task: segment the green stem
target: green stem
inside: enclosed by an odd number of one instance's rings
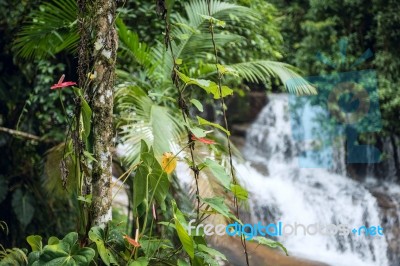
[[[67,121],[69,123],[68,115],[64,106],[63,101],[61,95],[61,90],[62,89],[58,90],[59,99],[61,104],[61,106]]]

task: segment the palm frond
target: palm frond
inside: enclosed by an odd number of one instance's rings
[[[124,144],[125,153],[123,155],[128,163],[133,163],[138,157],[140,149],[140,141],[145,140],[148,145],[152,146],[156,156],[160,157],[163,153],[171,150],[171,144],[178,141],[183,132],[183,128],[182,123],[179,118],[175,117],[171,111],[166,107],[155,104],[146,94],[141,88],[135,85],[130,85],[118,89],[116,93],[116,99],[117,105],[121,112],[120,130],[121,134],[121,139]]]
[[[136,60],[139,64],[145,67],[149,67],[152,61],[151,59],[151,55],[149,47],[144,43],[139,41],[139,37],[138,37],[137,33],[130,31],[120,18],[117,18],[116,23],[117,28],[119,37],[119,48],[122,52],[122,56],[129,56]]]
[[[205,19],[204,15],[208,16],[208,3],[204,0],[200,0],[196,1],[192,1],[185,5],[186,15],[187,19],[181,16],[177,16],[175,23],[179,25],[186,25],[189,27],[174,27],[171,35],[175,37],[184,35],[186,38],[180,41],[175,50],[176,52],[176,57],[180,58],[183,55],[193,55],[193,51],[198,51],[192,49],[198,49],[201,45],[206,46],[211,42],[209,31],[209,24],[207,19]],[[228,23],[233,20],[255,20],[259,15],[251,9],[246,7],[219,1],[215,1],[211,0],[210,5],[210,16],[216,19],[224,21]],[[238,35],[230,34],[227,31],[222,34],[216,34],[215,42],[218,47],[222,47],[229,42],[238,40],[239,36]],[[208,51],[213,47],[207,47]]]
[[[276,77],[280,79],[285,86],[289,92],[299,94],[316,94],[317,92],[315,88],[309,84],[306,80],[293,70],[293,67],[285,63],[275,61],[261,60],[246,62],[233,64],[228,66],[238,73],[241,77],[249,81],[254,82],[262,82],[266,81],[269,77]]]
[[[186,43],[185,47],[180,51],[179,57],[184,59],[186,62],[190,61],[194,61],[193,59],[204,57],[206,56],[198,56],[203,52],[208,52],[212,51],[213,47],[211,36],[209,33],[202,33],[192,36],[191,41]],[[224,47],[228,43],[232,42],[236,42],[243,38],[242,36],[235,34],[214,34],[214,40],[218,47]],[[196,53],[192,52],[196,50]]]
[[[76,2],[73,0],[54,0],[51,2],[43,3],[38,10],[33,11],[29,18],[29,20],[17,34],[14,46],[17,55],[24,58],[45,58],[54,55],[63,50],[73,51],[77,46],[79,38],[77,27],[76,15],[77,11]]]
[[[192,59],[206,59],[206,55],[212,51],[212,46],[211,37],[209,31],[209,24],[204,15],[208,16],[208,4],[206,0],[198,0],[196,1],[191,1],[185,5],[186,17],[177,15],[172,22],[173,27],[171,33],[173,39],[172,44],[172,49],[176,58],[182,59],[184,63],[195,61]],[[210,14],[213,18],[224,21],[228,23],[234,20],[255,20],[259,18],[258,13],[251,9],[246,7],[219,1],[211,0]],[[158,67],[155,73],[163,73],[164,78],[169,78],[173,67],[173,62],[170,53],[165,51],[164,43],[160,43],[153,51],[154,58],[159,62]],[[215,34],[215,40],[217,47],[223,47],[228,43],[238,41],[241,36],[224,31],[225,32]]]
[[[257,19],[259,18],[259,14],[250,8],[238,5],[214,0],[210,0],[210,16],[219,20],[227,22],[235,20]],[[191,1],[185,5],[186,15],[189,19],[190,25],[193,27],[198,27],[204,23],[204,18],[200,15],[208,15],[208,1],[204,0],[199,0],[195,1]],[[208,28],[208,25],[203,25],[207,28]]]

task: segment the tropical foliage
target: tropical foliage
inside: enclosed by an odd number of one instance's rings
[[[280,79],[291,93],[315,93],[314,89],[301,79],[294,68],[284,63],[269,60],[279,58],[279,41],[270,47],[271,40],[263,37],[267,31],[280,36],[274,27],[260,29],[257,34],[258,53],[252,55],[243,53],[243,59],[230,52],[250,45],[243,40],[252,36],[252,32],[244,31],[243,27],[255,27],[261,19],[260,14],[254,9],[236,4],[217,1],[192,1],[188,3],[168,3],[166,18],[152,26],[160,31],[157,40],[145,38],[149,43],[140,42],[140,35],[144,33],[143,26],[130,29],[123,21],[132,21],[132,14],[143,16],[142,10],[133,14],[129,3],[120,9],[120,16],[116,21],[120,41],[119,52],[118,81],[115,100],[116,125],[119,160],[124,170],[119,178],[122,183],[112,184],[126,188],[130,201],[130,207],[125,230],[110,224],[107,229],[95,227],[85,232],[87,215],[85,209],[91,206],[91,195],[82,192],[94,158],[90,149],[91,110],[85,99],[84,91],[78,88],[64,89],[65,93],[53,94],[52,98],[61,107],[54,112],[66,129],[67,139],[60,138],[62,131],[50,129],[44,134],[45,128],[37,131],[42,137],[32,136],[46,152],[41,185],[38,181],[30,185],[7,178],[2,180],[0,194],[3,206],[7,206],[10,196],[12,210],[25,232],[35,230],[32,225],[38,205],[47,203],[48,199],[38,201],[38,195],[47,192],[52,193],[55,207],[72,206],[77,209],[77,213],[64,211],[69,217],[57,233],[66,236],[61,239],[44,234],[49,243],[45,247],[37,231],[27,238],[31,251],[23,249],[4,249],[2,253],[2,263],[17,261],[21,264],[37,265],[66,262],[72,265],[87,265],[93,260],[101,261],[105,264],[138,265],[165,263],[184,265],[189,261],[193,265],[218,264],[216,258],[226,260],[225,256],[207,245],[207,241],[202,235],[190,236],[186,230],[187,221],[196,215],[198,223],[211,215],[220,215],[227,220],[237,219],[228,206],[232,201],[220,197],[234,198],[234,203],[247,201],[247,191],[230,176],[221,164],[227,165],[223,134],[230,135],[228,128],[210,120],[215,118],[201,117],[205,103],[217,111],[220,107],[217,102],[237,91],[236,86],[244,81],[269,84],[272,77]],[[53,84],[54,73],[64,71],[66,65],[60,64],[54,67],[51,62],[59,62],[60,57],[65,57],[69,63],[76,64],[72,58],[76,54],[79,38],[76,3],[71,0],[56,0],[41,4],[39,8],[26,6],[29,15],[22,29],[17,32],[11,50],[17,61],[39,62],[39,70],[46,71],[46,80],[40,84]],[[182,191],[174,173],[177,158],[187,158],[186,162],[195,174],[201,171],[207,172],[206,179],[214,179],[213,186],[222,186],[222,190],[213,188],[211,194],[199,191],[199,183],[195,194],[198,204],[187,201],[193,196]],[[46,106],[45,95],[39,96],[39,91],[35,91],[28,96],[17,124],[16,129],[30,131],[27,127],[21,127],[35,104],[42,109]],[[76,98],[81,105],[79,116],[82,125],[73,126]],[[74,227],[65,225],[67,220],[73,222],[75,215],[79,216],[78,233],[66,233]],[[77,131],[86,150],[76,149],[76,137],[70,133]],[[216,131],[210,139],[205,138],[210,129]],[[181,211],[173,199],[178,199],[185,212]],[[16,184],[22,187],[12,191],[7,188]],[[40,123],[53,117],[39,116]],[[220,53],[220,60],[215,63],[213,56]],[[206,159],[199,150],[209,151]],[[61,80],[55,87],[65,87]],[[298,83],[287,82],[295,77]],[[276,247],[274,240],[268,246]],[[143,3],[143,7],[149,7],[149,3]],[[260,55],[271,57],[260,59]],[[54,136],[49,143],[48,136]],[[209,29],[215,27],[211,35]],[[194,153],[194,145],[199,146]],[[33,191],[41,191],[35,196]],[[14,229],[10,233],[15,238]],[[210,160],[219,158],[220,162]]]
[[[77,53],[80,35],[76,0],[22,1],[20,5],[0,0],[0,27],[6,31],[1,43],[0,86],[0,127],[5,133],[0,135],[0,145],[6,155],[0,162],[0,206],[1,210],[0,239],[5,239],[0,251],[0,265],[45,265],[65,263],[69,265],[218,265],[226,257],[208,244],[204,234],[190,234],[187,230],[188,221],[195,219],[197,223],[219,219],[225,222],[234,220],[240,222],[239,214],[246,206],[249,194],[237,180],[232,162],[235,147],[231,143],[226,111],[231,95],[237,97],[249,91],[251,84],[256,83],[269,90],[283,89],[293,94],[313,94],[317,91],[299,75],[301,69],[306,74],[324,74],[331,70],[329,66],[314,59],[316,51],[331,55],[335,54],[340,37],[348,37],[347,68],[356,61],[357,56],[372,45],[380,49],[367,67],[377,68],[385,131],[399,132],[398,125],[390,122],[398,117],[399,98],[396,94],[399,64],[390,58],[398,55],[395,23],[400,16],[391,9],[396,3],[385,5],[373,0],[372,9],[353,1],[296,1],[284,4],[274,0],[276,6],[261,0],[219,1],[215,0],[169,1],[120,1],[116,21],[119,40],[115,93],[114,126],[116,147],[113,165],[117,179],[109,187],[125,190],[129,200],[127,213],[114,208],[114,220],[105,227],[89,227],[87,222],[93,195],[82,192],[94,162],[90,141],[92,114],[85,90],[77,86],[54,92],[49,88],[63,72],[71,82],[77,80]],[[188,189],[181,186],[176,165],[191,169],[194,184]],[[257,242],[270,247],[285,249],[279,242],[258,237]],[[372,29],[364,27],[364,21],[373,19]],[[90,71],[86,77],[89,83],[95,74]],[[339,55],[330,62],[343,60]],[[81,144],[79,153],[76,142]],[[4,248],[18,246],[23,248]]]

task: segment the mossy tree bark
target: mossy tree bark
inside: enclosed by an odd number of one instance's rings
[[[112,209],[111,189],[112,175],[112,153],[111,148],[113,144],[112,140],[113,136],[113,91],[115,76],[115,66],[118,42],[118,38],[115,26],[116,4],[116,0],[96,0],[94,6],[96,7],[95,11],[94,27],[95,37],[93,51],[93,67],[94,73],[93,85],[89,93],[88,97],[90,101],[93,114],[92,121],[93,143],[93,154],[96,161],[93,162],[92,175],[92,196],[91,225],[97,225],[105,227],[107,223],[112,217],[111,213]]]

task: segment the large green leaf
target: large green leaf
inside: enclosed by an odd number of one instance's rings
[[[193,240],[189,235],[185,227],[181,224],[177,218],[175,218],[175,224],[178,236],[179,239],[182,245],[184,250],[186,251],[190,258],[194,259],[194,244]]]
[[[41,253],[41,251],[33,251],[29,253],[28,258],[28,265],[32,265],[36,262],[39,261]]]
[[[214,99],[218,99],[225,96],[233,94],[233,90],[226,86],[221,86],[221,91],[220,93],[219,87],[215,82],[208,80],[200,79],[196,79],[188,77],[182,73],[178,71],[176,71],[176,72],[181,80],[187,85],[196,85],[204,90],[208,93],[209,93],[213,95]]]
[[[142,237],[139,242],[140,242],[141,248],[146,256],[150,258],[154,254],[160,249],[168,249],[173,250],[174,248],[170,240],[168,239],[160,239],[156,238],[146,239]],[[164,225],[168,226],[169,225],[173,228],[175,229],[175,225],[173,223],[169,224],[166,221]],[[162,223],[164,222],[159,222]]]
[[[187,262],[183,260],[179,259],[178,258],[177,266],[189,266],[191,265]]]
[[[89,232],[89,239],[93,241],[96,244],[97,250],[103,262],[108,266],[112,263],[118,265],[117,261],[116,260],[112,251],[106,247],[106,243],[104,230],[102,228],[98,227],[93,227]]]
[[[92,111],[89,105],[85,99],[81,95],[82,119],[83,126],[84,132],[84,136],[87,140],[90,134],[91,127],[91,123]]]
[[[214,197],[212,198],[201,198],[201,201],[209,205],[215,212],[220,214],[226,217],[226,218],[230,218],[236,220],[238,219],[230,212],[230,211],[229,207],[225,204],[225,200],[224,197]]]
[[[140,257],[134,261],[133,262],[128,265],[130,266],[147,266],[149,263],[148,259],[145,257]]]
[[[142,140],[141,146],[141,150],[140,159],[141,163],[138,168],[135,175],[134,180],[134,201],[133,208],[135,209],[145,200],[148,202],[154,198],[159,204],[163,204],[169,189],[169,183],[168,176],[163,170],[161,166],[154,156],[153,149],[147,150],[147,144]]]
[[[259,243],[259,244],[267,246],[272,248],[276,248],[280,247],[285,253],[288,257],[289,255],[287,249],[281,243],[277,241],[275,241],[265,237],[257,236],[258,237],[254,237],[252,240]]]
[[[184,227],[187,227],[187,224],[186,219],[184,215],[177,206],[176,201],[174,200],[172,200],[172,209],[174,214],[174,218],[178,220]]]
[[[174,216],[175,226],[178,236],[179,239],[182,244],[183,248],[188,254],[191,259],[195,258],[194,257],[194,241],[192,237],[188,234],[187,229],[187,223],[185,218],[183,214],[179,209],[176,204],[176,203],[173,199],[172,202],[172,208]]]
[[[219,164],[215,161],[207,158],[204,163],[204,165],[208,167],[211,171],[211,172],[215,177],[221,184],[223,186],[227,189],[230,190],[230,186],[231,180],[230,176],[226,173],[225,168]]]
[[[205,246],[207,245],[200,244],[197,246],[199,250],[209,254],[210,255],[214,257],[219,257],[224,260],[227,260],[225,256],[225,255],[218,251],[212,248]]]
[[[95,255],[95,251],[89,247],[80,248],[78,240],[78,234],[75,232],[71,232],[64,237],[59,243],[45,246],[41,255],[40,256],[39,260],[33,263],[32,266],[87,266],[91,262]]]
[[[234,195],[239,199],[243,200],[247,200],[248,198],[248,191],[241,186],[237,184],[231,184],[231,190]]]
[[[215,128],[217,128],[221,130],[227,134],[229,137],[230,133],[227,129],[226,129],[220,125],[209,121],[205,119],[198,116],[197,115],[198,123],[201,125],[206,125],[211,126]]]
[[[28,244],[31,246],[33,252],[34,251],[42,251],[42,237],[39,235],[30,235],[32,236],[28,236],[27,239]]]
[[[154,195],[154,197],[159,204],[163,203],[165,199],[169,189],[170,183],[169,185],[168,175],[163,170],[161,166],[156,159],[153,152],[143,153],[142,159],[144,162],[142,170],[146,165],[147,167],[146,171],[148,171],[149,191],[150,195]]]
[[[31,221],[33,217],[34,213],[34,199],[28,191],[24,192],[20,189],[17,189],[14,193],[12,197],[12,205],[14,213],[15,213],[18,220],[23,227],[26,227]]]
[[[190,102],[201,112],[205,111],[204,110],[202,103],[196,99],[191,99]]]

